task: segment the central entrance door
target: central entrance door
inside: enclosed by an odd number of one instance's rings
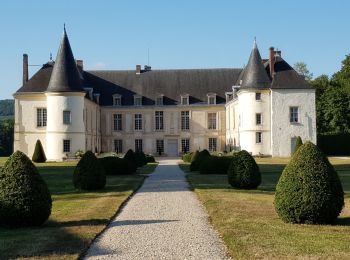
[[[168,139],[167,144],[167,154],[168,156],[177,157],[178,155],[178,140],[176,139]]]

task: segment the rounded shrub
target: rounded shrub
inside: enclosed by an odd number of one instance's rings
[[[41,163],[46,162],[47,159],[42,145],[40,140],[38,139],[36,142],[35,148],[34,151],[32,158],[33,163],[34,162]]]
[[[302,146],[303,143],[301,138],[299,135],[296,140],[296,142],[293,154],[294,155],[297,150],[298,150],[300,146]]]
[[[0,226],[15,227],[38,226],[43,224],[49,217],[51,213],[52,202],[50,193],[47,185],[38,172],[37,168],[25,154],[19,151],[17,151],[9,157],[0,173]]]
[[[227,172],[232,160],[232,156],[211,156],[209,157],[208,157],[201,163],[200,168],[200,174],[227,174]]]
[[[259,168],[254,159],[247,151],[243,150],[239,152],[234,154],[233,154],[231,162],[228,171],[228,181],[230,185],[236,188],[245,189],[256,189],[260,185],[261,181],[261,174]]]
[[[129,161],[123,158],[120,158],[112,156],[108,156],[108,157],[99,158],[98,160],[99,160],[103,167],[106,175],[126,175],[133,174],[132,168]]]
[[[154,156],[150,155],[151,154],[147,154],[145,155],[146,161],[146,163],[155,163],[156,162]]]
[[[199,152],[197,150],[193,155],[191,161],[190,170],[193,171],[198,171],[200,170],[200,166],[203,161],[209,157],[210,157],[210,153],[205,149]]]
[[[337,173],[329,162],[327,158],[320,150],[317,146],[310,142],[307,142],[298,149],[288,165],[284,169],[276,187],[275,200],[274,202],[276,211],[282,220],[289,223],[299,223],[318,224],[331,223],[338,217],[344,205],[344,194],[342,186]]]
[[[101,163],[91,151],[87,151],[80,160],[77,165],[74,171],[73,178],[73,183],[76,188],[84,190],[93,190],[104,189],[106,182],[106,178],[104,169]]]
[[[182,155],[182,160],[185,162],[190,163],[193,155],[192,151],[191,153],[186,153]]]

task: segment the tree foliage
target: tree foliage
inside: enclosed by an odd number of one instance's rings
[[[35,146],[34,152],[32,158],[32,160],[33,162],[42,163],[46,161],[46,156],[42,145],[40,140],[38,139]]]
[[[14,100],[10,99],[5,99],[7,100],[0,100],[0,116],[13,116],[14,114]]]
[[[14,120],[12,119],[3,119],[5,120],[0,120],[0,156],[7,156],[11,155],[13,151],[14,133]]]
[[[307,67],[306,63],[302,62],[298,62],[296,63],[295,63],[293,67],[298,74],[302,76],[307,80],[309,81],[312,80],[313,76],[312,72],[311,74]]]
[[[301,138],[299,135],[296,140],[295,148],[294,149],[293,153],[294,155],[296,151],[301,147],[303,143]]]

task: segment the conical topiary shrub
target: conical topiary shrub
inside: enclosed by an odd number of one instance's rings
[[[302,146],[303,143],[301,138],[299,135],[296,140],[296,142],[293,154],[294,155],[297,150],[298,150],[300,146]]]
[[[76,188],[84,190],[93,190],[104,189],[106,182],[106,178],[105,174],[104,169],[101,163],[91,151],[87,151],[80,160],[77,165],[74,171],[73,179],[73,183]]]
[[[288,165],[284,169],[276,187],[275,200],[275,208],[278,214],[283,221],[291,223],[302,223],[315,224],[330,223],[334,221],[340,213],[344,204],[344,194],[341,183],[337,174],[333,167],[329,162],[326,156],[321,152],[317,146],[310,142],[307,142],[298,149]]]
[[[211,156],[207,149],[205,149],[199,152],[197,150],[193,155],[191,160],[190,171],[199,171],[201,163],[209,157]]]
[[[40,140],[38,139],[36,142],[35,148],[34,151],[32,158],[33,163],[34,162],[41,163],[46,162],[46,156],[42,145]]]
[[[231,163],[228,170],[228,181],[230,185],[236,188],[245,189],[256,189],[260,185],[261,181],[261,174],[259,168],[254,159],[247,151],[243,150],[239,152],[234,154],[233,154]]]
[[[128,160],[130,162],[130,166],[132,170],[132,172],[136,172],[137,167],[137,163],[136,156],[133,150],[129,149],[125,155],[124,154],[124,159]]]
[[[0,226],[14,227],[37,226],[42,225],[49,217],[51,213],[52,202],[50,193],[45,182],[39,174],[37,168],[25,154],[19,151],[17,151],[9,157],[0,173]]]

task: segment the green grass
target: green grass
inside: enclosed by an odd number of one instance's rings
[[[0,259],[20,257],[29,257],[35,259],[76,259],[88,246],[97,234],[101,232],[109,222],[111,218],[126,199],[142,184],[145,177],[140,175],[107,176],[107,185],[104,190],[95,192],[84,192],[75,190],[72,184],[72,175],[76,162],[66,162],[64,163],[51,163],[37,164],[40,173],[47,183],[51,192],[53,200],[53,204],[52,213],[49,219],[42,227],[32,228],[10,229],[0,228]],[[139,171],[151,172],[150,166],[146,166]],[[5,160],[0,159],[0,164]]]
[[[149,174],[153,173],[158,164],[157,162],[155,163],[148,163],[148,164],[143,166],[142,168],[138,169],[138,173],[141,174]]]
[[[187,177],[192,187],[208,211],[211,222],[221,235],[229,250],[230,255],[235,259],[344,259],[350,259],[350,249],[349,245],[350,237],[350,160],[334,159],[330,160],[334,165],[341,179],[346,194],[345,207],[340,217],[334,225],[296,225],[283,223],[275,212],[273,203],[275,186],[282,171],[289,159],[280,159],[265,158],[257,160],[262,173],[262,183],[258,190],[238,190],[231,188],[227,181],[227,175],[201,175],[197,172],[188,172],[188,164],[181,164],[180,167],[187,172]]]

